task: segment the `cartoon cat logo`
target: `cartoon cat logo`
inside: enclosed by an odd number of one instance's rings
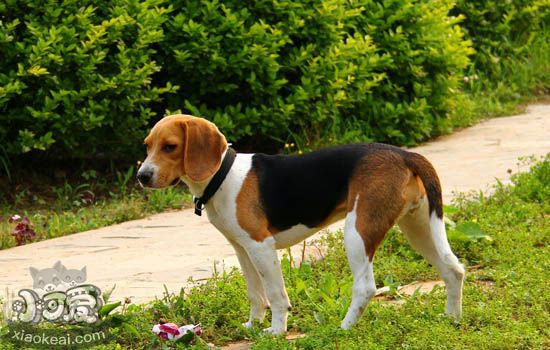
[[[80,270],[76,269],[68,269],[59,261],[57,261],[52,268],[38,269],[30,266],[30,272],[33,279],[33,290],[35,290],[39,296],[43,296],[45,294],[56,291],[64,292],[73,287],[80,285],[86,281],[86,267],[84,267]]]
[[[100,288],[86,282],[87,274],[86,266],[80,269],[68,269],[58,260],[51,268],[38,269],[30,266],[30,272],[33,279],[33,289],[21,289],[18,294],[20,299],[14,300],[12,304],[13,315],[9,317],[19,322],[35,324],[43,320],[66,323],[71,322],[84,322],[89,324],[97,321],[99,317],[98,311],[103,305]]]
[[[33,288],[40,296],[54,291],[62,291],[64,287],[62,283],[62,274],[66,269],[59,260],[54,264],[53,268],[38,269],[30,266],[30,272],[33,279]]]
[[[62,274],[62,282],[64,285],[66,290],[79,285],[85,282],[86,280],[86,267],[81,268],[80,270],[76,269],[66,269]]]

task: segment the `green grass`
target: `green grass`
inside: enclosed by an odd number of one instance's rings
[[[305,337],[291,341],[262,334],[260,330],[268,325],[267,321],[252,330],[245,330],[239,325],[247,318],[248,306],[244,279],[237,270],[216,274],[204,283],[193,283],[176,295],[166,295],[164,299],[141,305],[131,305],[121,314],[117,314],[128,326],[113,327],[111,342],[95,349],[171,349],[185,346],[160,342],[149,330],[161,318],[179,324],[202,322],[204,334],[195,344],[193,348],[206,349],[208,341],[218,345],[244,339],[252,339],[254,349],[533,349],[550,348],[550,296],[548,285],[550,228],[548,222],[550,211],[550,154],[534,166],[530,172],[513,175],[513,186],[498,185],[493,196],[460,197],[449,215],[458,227],[466,223],[479,227],[490,239],[453,239],[450,244],[468,270],[464,291],[463,319],[457,325],[443,315],[446,295],[444,289],[438,287],[428,294],[415,294],[411,297],[393,296],[405,302],[401,306],[375,300],[369,306],[358,324],[347,332],[338,328],[349,304],[352,280],[342,243],[342,233],[336,233],[325,237],[326,252],[324,260],[294,268],[288,256],[282,263],[287,288],[293,307],[289,320],[289,331],[305,333]],[[375,274],[378,287],[389,283],[403,285],[414,281],[439,279],[436,271],[411,249],[397,230],[393,230],[375,255]],[[3,348],[12,349],[5,342]]]
[[[10,202],[4,201],[0,208],[0,250],[16,246],[16,241],[11,233],[15,225],[8,222],[8,218],[15,214],[28,217],[33,224],[36,235],[34,242],[75,233],[106,226],[125,221],[141,218],[151,214],[172,209],[180,209],[185,205],[191,202],[191,194],[182,186],[171,187],[158,190],[140,189],[135,182],[133,171],[117,172],[115,177],[107,183],[101,183],[96,178],[80,179],[91,181],[77,186],[66,181],[61,185],[51,186],[45,191],[37,192],[30,184],[13,193],[13,198]]]

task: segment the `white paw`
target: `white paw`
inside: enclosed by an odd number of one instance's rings
[[[355,323],[346,319],[344,319],[341,324],[341,328],[345,330],[348,330],[353,327]]]
[[[244,328],[245,328],[249,329],[253,327],[253,322],[249,320],[249,321],[246,322],[242,324]]]
[[[263,329],[263,332],[266,333],[274,335],[278,335],[283,334],[287,331],[281,328],[274,327],[270,327],[268,328]]]

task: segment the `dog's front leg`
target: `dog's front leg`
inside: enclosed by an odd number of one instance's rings
[[[269,301],[271,305],[272,315],[272,325],[264,331],[276,334],[286,333],[288,312],[291,307],[290,302],[285,287],[279,260],[277,254],[273,237],[268,237],[261,242],[251,241],[247,243],[244,247],[251,261],[259,275],[264,287]]]
[[[263,321],[266,311],[269,306],[268,299],[266,295],[265,289],[259,274],[249,257],[245,249],[236,242],[230,241],[236,252],[242,271],[247,283],[247,291],[250,304],[250,313],[249,320],[242,325],[247,328],[252,328],[254,319],[255,320]]]

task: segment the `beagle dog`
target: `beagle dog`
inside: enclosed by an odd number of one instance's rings
[[[266,331],[277,334],[287,332],[287,315],[291,306],[285,287],[276,250],[292,246],[335,221],[345,218],[344,243],[353,275],[352,301],[340,327],[347,329],[354,325],[375,293],[376,287],[373,272],[373,256],[389,229],[397,223],[413,248],[437,268],[446,285],[447,295],[446,314],[459,320],[461,313],[462,289],[465,270],[451,250],[447,238],[443,219],[442,198],[439,179],[432,165],[423,156],[392,146],[378,143],[346,145],[327,148],[300,155],[237,154],[229,147],[225,137],[213,123],[201,118],[185,115],[171,115],[160,120],[145,139],[147,157],[138,171],[138,179],[144,186],[162,188],[183,180],[196,198],[196,213],[200,215],[204,205],[209,220],[228,240],[234,248],[246,279],[250,309],[249,320],[243,325],[250,328],[255,320],[262,320],[269,305],[272,311],[272,324]]]

